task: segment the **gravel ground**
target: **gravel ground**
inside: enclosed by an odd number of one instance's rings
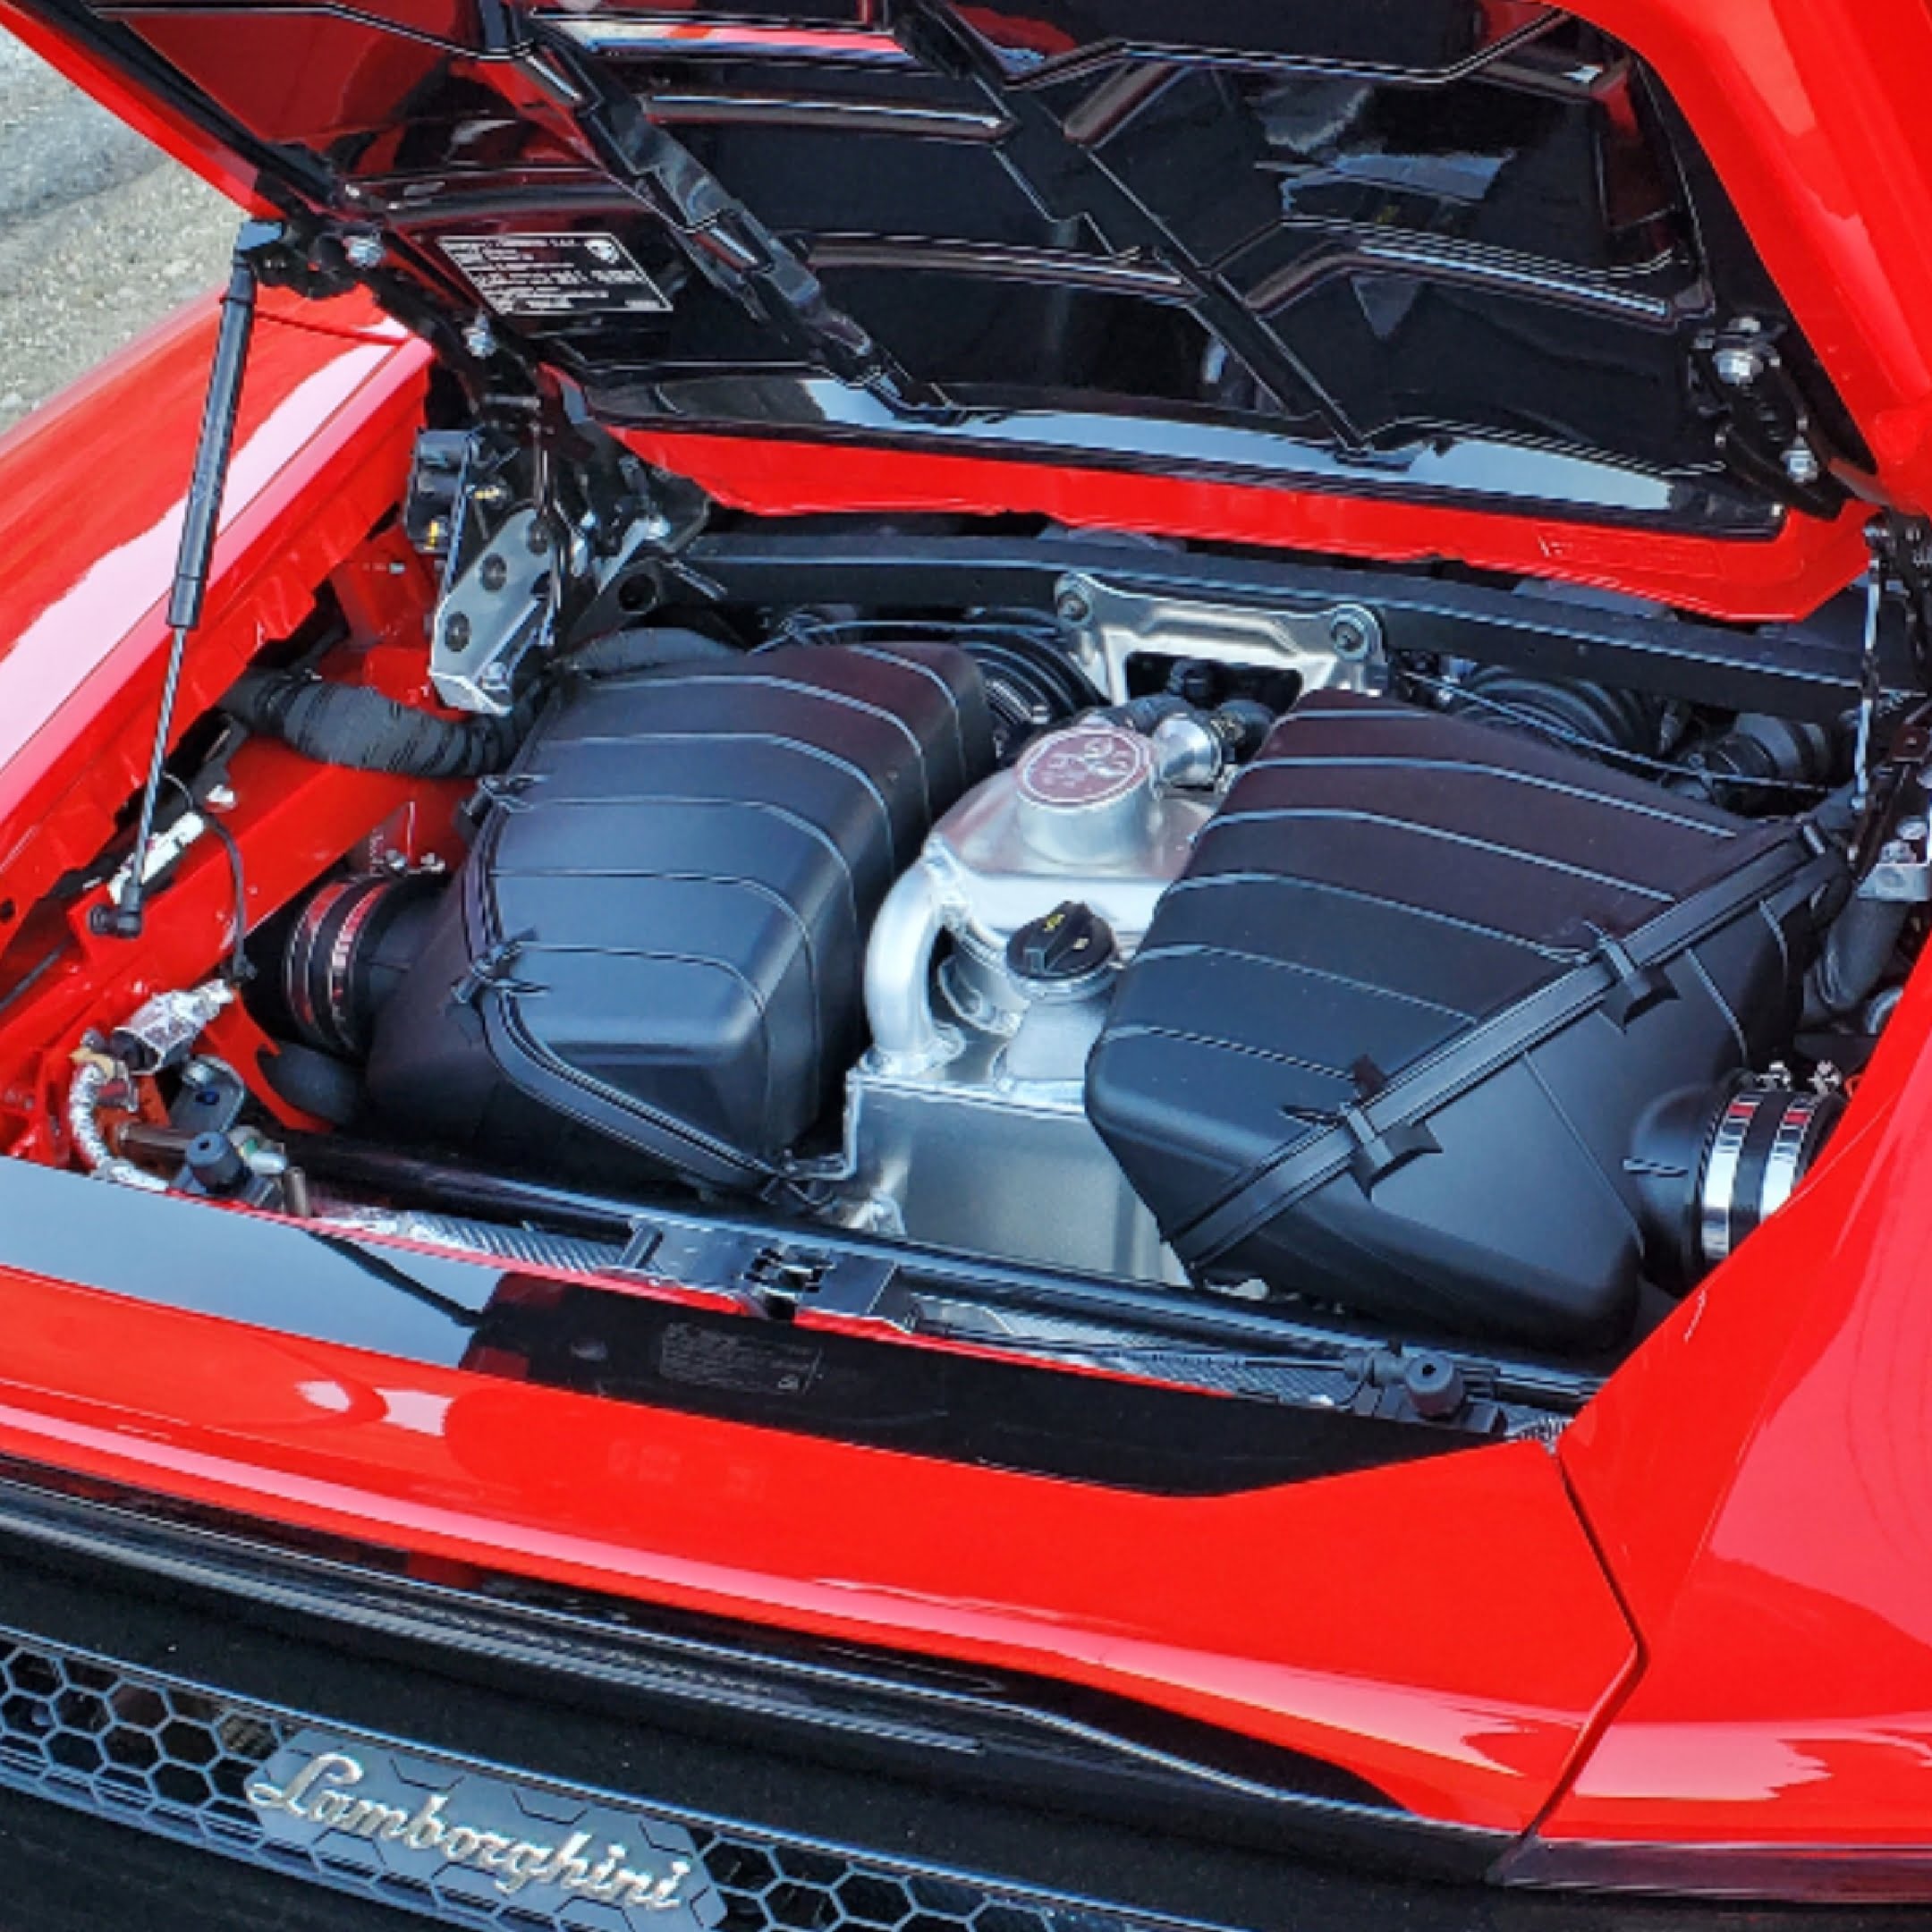
[[[0,30],[0,430],[174,308],[223,276],[240,215],[233,205],[106,113]]]

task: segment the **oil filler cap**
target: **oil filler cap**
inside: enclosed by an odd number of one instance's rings
[[[1006,965],[1013,978],[1032,987],[1070,990],[1103,975],[1111,967],[1116,950],[1113,931],[1104,919],[1082,902],[1068,901],[1015,931],[1006,945]]]

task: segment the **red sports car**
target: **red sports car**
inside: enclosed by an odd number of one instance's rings
[[[1913,970],[1932,907],[1932,25],[1920,0],[0,0],[0,21],[241,204],[232,280],[0,443],[0,1841],[20,1924],[357,1927],[406,1911],[461,1926],[748,1932],[1696,1927],[1932,1904],[1932,967]]]

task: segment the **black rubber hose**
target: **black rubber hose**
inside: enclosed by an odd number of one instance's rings
[[[535,699],[526,699],[508,716],[446,718],[405,706],[369,688],[335,683],[300,672],[258,672],[245,674],[222,700],[222,710],[253,731],[279,739],[299,752],[323,764],[430,779],[477,777],[502,770],[513,757],[534,716]]]
[[[1106,721],[1125,726],[1143,735],[1149,735],[1165,717],[1195,710],[1184,699],[1173,693],[1162,692],[1140,697],[1104,708],[1099,715]]]
[[[1837,1017],[1860,1007],[1882,980],[1892,963],[1910,907],[1903,902],[1852,897],[1831,925],[1821,954],[1809,974],[1808,1011]]]

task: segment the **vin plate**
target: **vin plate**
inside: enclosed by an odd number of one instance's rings
[[[672,304],[623,244],[609,233],[575,232],[444,237],[438,245],[494,313],[511,318],[553,318],[606,313],[665,312]]]

